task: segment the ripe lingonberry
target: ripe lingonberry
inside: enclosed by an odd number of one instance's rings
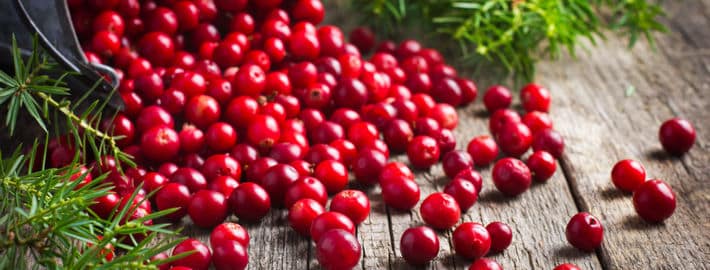
[[[237,134],[233,127],[227,123],[221,122],[217,122],[209,126],[206,133],[205,140],[207,145],[211,149],[218,152],[225,152],[231,149],[235,144],[237,140]]]
[[[476,166],[486,166],[492,162],[498,155],[498,146],[493,138],[487,135],[482,135],[472,139],[467,146],[467,151],[472,158],[473,162]]]
[[[348,171],[346,167],[340,162],[335,160],[325,160],[317,164],[314,170],[314,176],[321,181],[326,188],[327,192],[331,194],[342,191],[347,185],[348,181]]]
[[[661,180],[654,179],[647,181],[634,190],[633,201],[634,207],[638,215],[645,220],[652,223],[658,223],[670,217],[673,213],[676,207],[676,197],[670,186]]]
[[[522,121],[531,131],[534,134],[544,129],[553,128],[553,124],[551,119],[548,114],[543,112],[537,111],[533,111],[527,113],[523,116]]]
[[[440,150],[439,146],[437,142],[434,138],[427,136],[422,135],[414,137],[407,148],[407,155],[411,164],[416,168],[425,169],[430,167],[438,161],[440,156]]]
[[[491,247],[490,252],[494,253],[501,252],[507,248],[511,244],[512,240],[512,231],[510,227],[506,224],[501,222],[496,221],[489,224],[486,227],[491,239]]]
[[[362,223],[368,216],[370,212],[370,202],[366,194],[357,190],[345,190],[336,194],[332,199],[329,207],[330,211],[340,212],[348,217],[355,225]]]
[[[290,208],[288,214],[288,218],[290,226],[298,233],[304,236],[310,236],[310,228],[312,224],[314,219],[321,214],[325,212],[325,208],[321,203],[309,198],[297,200]]]
[[[307,177],[302,177],[290,185],[287,190],[284,197],[284,204],[286,208],[290,208],[295,202],[301,199],[308,198],[315,200],[324,205],[326,204],[328,199],[327,192],[325,187],[317,178],[305,176]]]
[[[492,259],[484,258],[479,258],[467,269],[470,270],[503,270],[503,268],[499,263]]]
[[[436,229],[448,229],[454,226],[458,221],[461,214],[461,210],[454,197],[442,192],[438,192],[430,195],[423,201],[420,207],[420,212],[423,220],[429,225]]]
[[[627,160],[622,160],[616,163],[613,168],[611,173],[612,183],[619,189],[625,192],[632,192],[646,181],[646,173],[645,169],[641,163],[637,161],[629,159],[625,159]]]
[[[239,185],[232,193],[229,198],[229,204],[234,213],[240,221],[251,222],[257,222],[267,214],[271,206],[271,201],[267,192],[260,186],[254,183],[248,182]]]
[[[239,181],[241,177],[242,171],[241,167],[238,161],[230,156],[226,154],[217,154],[211,156],[206,159],[201,169],[202,174],[210,181],[214,179],[219,176],[227,176],[232,177],[236,180]]]
[[[190,98],[185,106],[185,119],[196,126],[201,128],[205,128],[214,123],[218,120],[221,114],[221,109],[218,102],[213,98],[209,96],[205,95],[198,95]]]
[[[531,184],[532,176],[528,167],[520,160],[513,158],[503,158],[494,165],[492,172],[492,179],[497,189],[502,193],[509,196],[516,196],[527,190]]]
[[[465,222],[458,226],[454,231],[452,235],[454,249],[457,254],[467,259],[475,260],[484,256],[489,252],[491,245],[491,237],[489,233],[482,224],[474,222]]]
[[[249,257],[246,247],[238,242],[234,241],[229,241],[213,247],[213,252],[212,261],[214,264],[216,269],[235,269],[242,270],[247,268]]]
[[[566,238],[571,245],[583,251],[591,251],[600,246],[602,242],[604,229],[601,223],[597,218],[586,212],[580,212],[572,217],[566,227]]]
[[[569,263],[563,263],[565,264],[561,264],[555,267],[553,270],[581,270],[579,267],[573,264]]]
[[[555,172],[557,167],[555,158],[552,155],[545,151],[536,151],[527,158],[526,164],[530,170],[532,174],[533,179],[537,181],[543,182],[548,180]]]
[[[242,246],[247,247],[249,246],[250,237],[246,229],[237,223],[225,222],[215,227],[210,234],[210,245],[214,248],[226,242],[235,241],[241,244]]]
[[[665,151],[673,155],[681,155],[688,151],[694,144],[696,136],[696,131],[690,122],[684,119],[678,118],[672,118],[672,119],[665,121],[661,126],[659,130],[659,139]]]
[[[405,230],[400,239],[400,251],[403,257],[409,264],[416,265],[423,265],[434,259],[438,255],[440,245],[438,237],[432,229],[424,226],[416,227]]]
[[[353,234],[355,233],[355,226],[349,218],[343,214],[336,212],[324,212],[315,218],[312,223],[310,230],[311,237],[315,242],[319,241],[321,236],[327,232],[336,229],[341,229]]]
[[[208,190],[201,190],[192,195],[188,209],[188,213],[193,223],[199,227],[206,228],[211,228],[223,222],[227,216],[228,208],[227,202],[224,195],[216,191]]]
[[[471,155],[464,151],[452,151],[445,154],[442,159],[442,167],[447,177],[452,178],[456,176],[460,172],[466,169],[472,168],[474,164]]]
[[[360,245],[353,233],[349,231],[341,229],[334,229],[326,232],[322,235],[316,245],[316,257],[321,266],[322,267],[327,270],[351,269],[358,265],[361,255],[362,250]],[[317,0],[309,0],[312,1],[319,1]]]
[[[145,157],[146,157],[153,161],[158,162],[167,161],[173,159],[178,153],[180,145],[178,134],[171,128],[167,127],[155,127],[148,130],[142,135],[141,142],[141,148]]]
[[[471,182],[466,180],[462,178],[454,178],[444,189],[444,193],[451,195],[455,199],[459,206],[462,212],[466,212],[469,208],[473,206],[477,200],[479,191],[476,188]]]
[[[197,170],[193,168],[180,168],[174,172],[171,176],[171,182],[179,183],[187,186],[189,190],[193,193],[206,188],[207,186],[207,182],[204,176]]]
[[[171,128],[174,126],[174,122],[173,118],[167,111],[162,108],[158,106],[149,106],[139,111],[141,112],[136,119],[136,126],[138,129],[138,131],[145,132],[150,129],[156,127],[167,127]]]
[[[280,129],[278,123],[275,118],[269,115],[257,115],[252,119],[248,125],[247,132],[247,139],[251,144],[260,148],[267,149],[271,147],[275,143],[279,140],[280,136]]]
[[[171,221],[177,221],[186,215],[190,200],[190,191],[186,186],[179,183],[168,183],[159,190],[156,194],[155,200],[157,209],[160,210],[164,210],[172,208],[177,208],[176,211],[165,216],[165,218]]]
[[[387,162],[387,157],[380,151],[370,148],[364,149],[359,152],[352,165],[352,169],[357,181],[362,184],[369,185],[377,183],[380,173],[386,164]]]
[[[533,83],[529,83],[523,87],[520,93],[521,102],[525,110],[529,112],[535,111],[548,112],[551,100],[549,91],[541,85]]]
[[[358,27],[354,29],[350,33],[349,41],[359,49],[362,53],[367,53],[374,47],[375,43],[375,37],[373,32],[369,28],[365,27]]]
[[[537,151],[542,150],[546,151],[551,154],[557,159],[561,158],[565,145],[563,137],[556,131],[552,129],[545,129],[538,132],[533,135],[532,145],[533,151]]]
[[[223,176],[218,176],[211,180],[208,185],[208,189],[213,190],[219,192],[223,195],[228,198],[231,194],[235,188],[239,186],[239,181],[234,178],[230,176],[221,175]]]
[[[485,106],[489,113],[493,113],[500,109],[505,109],[509,107],[512,101],[512,95],[510,91],[506,88],[502,86],[498,85],[494,85],[488,89],[484,95],[483,101]]]
[[[532,134],[529,128],[522,123],[518,122],[516,123],[509,123],[503,126],[496,135],[496,140],[502,151],[510,156],[518,157],[525,153],[531,145],[533,138]]]
[[[212,256],[208,247],[196,239],[189,238],[176,245],[172,252],[172,256],[182,253],[189,252],[193,253],[180,259],[174,261],[170,264],[174,267],[177,266],[183,266],[198,270],[207,270],[211,264]]]

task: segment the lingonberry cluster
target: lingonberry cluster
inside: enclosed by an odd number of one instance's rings
[[[423,222],[436,229],[452,229],[463,214],[474,205],[482,188],[482,177],[474,168],[494,163],[492,177],[498,191],[513,197],[527,191],[533,179],[542,183],[553,175],[565,144],[548,114],[551,98],[548,90],[537,84],[527,84],[520,92],[520,102],[526,113],[522,116],[510,108],[514,95],[504,86],[492,86],[482,99],[490,114],[489,134],[472,138],[464,152],[457,149],[453,131],[459,123],[456,108],[475,101],[478,90],[473,81],[459,76],[437,50],[426,48],[414,40],[377,42],[371,30],[356,27],[347,41],[340,27],[320,24],[325,13],[321,0],[109,0],[68,0],[75,29],[89,61],[113,66],[120,78],[119,92],[125,107],[114,119],[104,121],[103,128],[119,138],[117,144],[134,157],[138,166],[119,173],[117,161],[110,157],[99,158],[88,167],[94,177],[106,173],[115,190],[98,199],[91,209],[102,217],[110,217],[117,205],[126,204],[131,193],[142,182],[142,188],[129,219],[144,217],[153,210],[178,209],[164,219],[176,223],[187,215],[197,227],[213,228],[210,242],[212,249],[194,239],[184,240],[172,253],[195,252],[171,264],[174,268],[206,269],[212,263],[218,269],[244,269],[248,261],[247,249],[249,240],[246,230],[235,223],[222,223],[233,214],[243,223],[260,221],[273,208],[285,207],[291,228],[316,242],[316,258],[325,269],[349,269],[358,264],[362,251],[354,234],[356,226],[369,218],[370,200],[362,191],[347,189],[350,175],[362,186],[380,185],[383,202],[393,210],[410,211],[421,199],[420,189],[408,164],[388,160],[391,154],[406,154],[412,168],[427,169],[441,161],[445,174],[453,180],[440,192],[429,194],[419,207]],[[459,225],[452,234],[455,253],[475,261],[470,269],[501,269],[499,263],[481,256],[502,251],[512,242],[512,230],[500,221],[484,226],[470,221]],[[407,229],[401,239],[401,255],[411,264],[424,264],[438,255],[439,241],[435,231],[425,226]],[[664,219],[648,208],[662,201],[668,186],[652,181],[641,184],[635,179],[614,181],[625,190],[637,188],[634,198],[637,211],[648,220]],[[660,134],[664,148],[673,153],[684,153],[693,144],[695,132],[687,122],[675,121],[662,127]],[[51,166],[60,167],[70,163],[77,149],[61,136],[48,145]],[[588,232],[585,226],[575,225],[572,239],[592,239],[573,235]],[[533,152],[524,163],[518,159],[532,148]],[[157,191],[150,201],[144,200],[145,193]],[[634,173],[618,172],[623,178]],[[328,195],[334,195],[327,210]],[[508,156],[498,160],[500,151]]]
[[[640,217],[648,222],[653,223],[661,222],[671,216],[675,210],[676,206],[676,198],[675,194],[669,185],[662,180],[658,179],[652,179],[646,182],[646,171],[644,167],[640,162],[629,159],[618,161],[613,168],[611,174],[612,183],[620,190],[627,193],[633,192],[633,204],[636,211]]]

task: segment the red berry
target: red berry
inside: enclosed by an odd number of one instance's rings
[[[500,109],[505,109],[509,107],[512,101],[512,95],[510,91],[506,88],[502,86],[498,85],[494,85],[487,90],[484,96],[483,101],[486,108],[490,113],[492,113]]]
[[[625,192],[632,192],[646,181],[646,173],[645,169],[641,163],[637,161],[629,159],[625,159],[627,160],[622,160],[616,163],[613,168],[611,174],[612,181],[615,186],[619,189]]]
[[[473,81],[466,79],[461,78],[457,78],[455,79],[461,90],[462,94],[462,99],[461,104],[464,105],[468,104],[474,101],[478,95],[478,91],[476,86]]]
[[[453,227],[459,220],[461,213],[460,208],[454,197],[442,192],[438,192],[430,195],[423,201],[420,207],[420,212],[423,220],[429,225],[436,229],[447,229]]]
[[[553,124],[551,119],[547,113],[536,111],[531,112],[527,113],[523,116],[522,121],[531,131],[534,134],[544,129],[553,128]]]
[[[198,240],[189,238],[176,245],[172,252],[172,256],[182,253],[189,252],[193,253],[180,259],[174,261],[170,264],[175,268],[177,266],[182,266],[197,270],[204,270],[208,269],[211,263],[212,255],[209,250],[209,248]]]
[[[496,139],[502,151],[510,156],[518,157],[525,153],[531,145],[533,138],[532,134],[529,128],[522,123],[518,122],[519,123],[509,123],[503,126],[500,131],[496,135]]]
[[[336,212],[324,212],[313,220],[310,230],[310,234],[312,238],[315,242],[319,241],[321,236],[327,232],[336,229],[341,229],[350,233],[353,234],[355,233],[355,226],[349,218],[343,214]]]
[[[275,143],[279,140],[280,136],[280,129],[278,123],[272,116],[266,115],[257,115],[252,119],[248,125],[247,130],[247,139],[251,144],[260,148],[267,149],[271,147]]]
[[[258,97],[262,92],[266,86],[266,75],[260,66],[252,64],[245,64],[240,67],[231,83],[235,86],[235,92],[239,95],[244,95],[254,97]]]
[[[261,182],[264,189],[268,192],[272,202],[275,206],[283,206],[285,195],[290,186],[299,179],[299,173],[294,167],[284,164],[278,164],[266,170],[266,171]]]
[[[200,190],[192,196],[188,209],[188,213],[193,223],[199,227],[206,228],[211,228],[223,222],[227,216],[228,208],[225,196],[218,192],[210,190]]]
[[[219,225],[214,228],[210,234],[210,244],[213,249],[218,246],[228,242],[235,241],[245,247],[249,246],[250,237],[246,229],[240,225],[236,223],[227,222]]]
[[[165,127],[154,127],[145,132],[142,136],[141,141],[141,148],[145,157],[146,157],[153,161],[160,162],[173,159],[178,153],[180,145],[178,134],[171,128]]]
[[[534,134],[533,136],[532,145],[533,151],[537,151],[542,150],[546,151],[551,154],[557,159],[561,158],[565,145],[563,137],[556,131],[552,129],[545,129]]]
[[[303,31],[299,31],[292,34],[289,41],[289,51],[293,57],[297,60],[313,60],[317,58],[320,53],[320,46],[318,38],[315,33],[311,33]]]
[[[360,245],[353,233],[342,229],[335,229],[324,233],[316,245],[316,257],[318,261],[323,269],[330,270],[352,269],[358,265],[361,256],[362,250]],[[311,0],[315,2],[320,0]]]
[[[454,107],[448,104],[444,103],[439,103],[434,106],[429,112],[427,116],[433,118],[439,123],[442,128],[449,129],[455,129],[458,123],[458,116],[456,111]]]
[[[572,217],[566,227],[566,238],[571,245],[583,251],[591,251],[600,246],[603,239],[603,227],[601,223],[597,218],[586,212],[580,212]]]
[[[367,185],[371,185],[377,183],[380,173],[386,164],[387,162],[387,157],[380,151],[370,148],[361,150],[353,162],[352,167],[353,172],[358,182]]]
[[[146,22],[146,30],[150,32],[160,32],[164,33],[168,35],[173,35],[177,32],[178,28],[178,19],[176,14],[171,9],[163,7],[157,7],[144,17]]]
[[[485,258],[479,258],[467,269],[470,270],[503,270],[503,268],[499,263],[494,260]]]
[[[199,95],[193,97],[189,99],[186,105],[185,114],[185,119],[190,122],[201,128],[205,128],[214,123],[219,119],[221,112],[219,104],[215,99],[209,96],[205,95]]]
[[[317,179],[313,177],[303,177],[298,180],[290,184],[285,194],[284,203],[286,208],[290,208],[295,202],[301,199],[308,198],[315,200],[324,205],[327,203],[328,198],[326,189],[324,185]]]
[[[107,31],[100,31],[94,35],[91,41],[91,48],[101,56],[109,57],[119,52],[121,46],[120,41],[120,37],[115,33]]]
[[[455,178],[444,188],[444,192],[448,194],[454,198],[460,207],[462,212],[466,212],[469,208],[473,206],[477,200],[479,192],[476,188],[473,183],[462,178]]]
[[[139,178],[142,179],[143,184],[143,189],[147,192],[151,192],[157,190],[161,188],[166,184],[168,183],[169,179],[162,175],[162,174],[155,172],[148,172],[143,176]]]
[[[342,139],[345,137],[343,128],[339,125],[329,121],[325,121],[320,123],[317,127],[309,132],[310,137],[312,142],[316,144],[327,144],[335,140]]]
[[[438,255],[440,243],[437,234],[431,229],[424,226],[415,227],[405,230],[400,239],[400,251],[403,257],[409,264],[416,265],[422,265],[427,263],[434,259]]]
[[[548,90],[542,86],[534,83],[530,83],[523,87],[520,93],[521,102],[525,110],[529,112],[535,111],[548,112],[551,100],[550,94]]]
[[[379,176],[379,181],[381,182],[389,180],[394,178],[398,178],[402,177],[408,180],[414,181],[415,177],[413,173],[404,163],[398,162],[391,162],[387,164],[382,170]]]
[[[237,134],[233,127],[226,123],[222,122],[218,122],[209,126],[207,130],[206,137],[206,142],[209,147],[213,150],[219,152],[225,152],[231,149],[235,144],[237,140]]]
[[[195,28],[199,23],[199,17],[200,13],[199,8],[195,4],[190,1],[183,0],[178,2],[174,4],[172,8],[177,18],[178,23],[181,30],[191,30]]]
[[[462,103],[463,95],[461,88],[455,80],[449,78],[445,78],[434,83],[434,85],[431,91],[432,96],[436,101],[448,104],[452,106],[458,106]]]
[[[201,74],[194,72],[187,71],[185,72],[176,74],[171,81],[170,84],[171,87],[179,90],[185,93],[186,96],[190,98],[196,96],[200,95],[205,93],[207,88],[207,83],[205,79]]]
[[[503,158],[494,165],[492,172],[492,179],[497,189],[504,194],[510,196],[516,196],[524,192],[530,187],[532,175],[528,167],[520,160],[513,158]]]
[[[211,191],[212,190],[219,192],[223,195],[228,198],[231,194],[235,188],[239,186],[239,181],[234,178],[230,176],[217,176],[209,182],[208,187]]]
[[[219,176],[227,176],[232,177],[238,181],[241,177],[242,170],[238,161],[226,154],[217,154],[209,157],[204,163],[201,169],[201,171],[207,180],[212,180]]]
[[[156,206],[158,210],[164,210],[172,208],[177,208],[176,211],[165,216],[165,218],[171,221],[177,221],[187,214],[187,210],[190,200],[190,191],[186,186],[178,183],[167,183],[156,193],[155,198]]]
[[[512,240],[512,231],[510,227],[506,224],[501,222],[496,221],[489,224],[486,227],[491,239],[491,245],[490,252],[495,253],[501,252],[507,248],[511,244]]]
[[[306,21],[310,22],[314,24],[319,24],[323,19],[325,14],[325,10],[323,5],[320,0],[299,0],[294,3],[291,13],[294,20],[299,21]]]
[[[370,212],[370,202],[366,194],[357,190],[345,190],[336,194],[332,199],[329,207],[330,211],[339,212],[345,215],[353,221],[356,225],[362,223],[368,216]]]
[[[654,179],[647,181],[634,190],[633,199],[634,208],[639,216],[648,222],[653,223],[659,223],[670,217],[673,213],[676,207],[676,197],[670,186],[661,180]]]
[[[522,121],[518,113],[512,110],[508,109],[500,109],[491,114],[489,121],[489,130],[491,134],[495,135],[505,126],[511,123],[517,123]]]
[[[159,66],[164,66],[171,63],[175,53],[175,44],[169,35],[161,32],[151,32],[144,35],[140,40],[138,44],[138,51],[140,52],[141,56],[147,59],[152,63]]]
[[[110,192],[105,195],[97,198],[95,200],[94,204],[90,206],[90,209],[100,217],[106,219],[108,219],[114,212],[114,211],[119,204],[120,198],[116,193]],[[188,194],[188,201],[189,199],[189,192]]]
[[[696,136],[696,131],[690,122],[684,119],[678,118],[672,118],[672,119],[665,121],[661,126],[659,130],[659,139],[665,151],[673,155],[677,155],[678,156],[688,152],[695,142]]]
[[[251,222],[255,222],[261,219],[267,214],[271,206],[271,201],[267,192],[260,186],[254,183],[247,182],[239,185],[232,193],[229,198],[229,203],[235,214],[240,221]]]
[[[290,208],[288,214],[288,218],[290,226],[298,233],[304,236],[310,236],[310,229],[314,219],[318,216],[325,212],[323,204],[312,199],[307,198],[296,201]]]
[[[368,93],[367,88],[361,81],[357,79],[347,78],[342,78],[338,83],[338,84],[333,90],[332,98],[336,106],[349,108],[357,110],[361,107],[367,102],[368,98]]]
[[[383,136],[384,140],[391,149],[395,152],[402,152],[406,151],[407,146],[413,138],[414,134],[408,122],[404,120],[400,119],[394,119],[390,120],[383,131]]]
[[[324,160],[318,164],[315,168],[314,172],[314,176],[321,181],[326,188],[327,192],[332,194],[338,192],[342,190],[347,186],[348,180],[348,171],[346,167],[340,162],[335,160]]]
[[[579,267],[573,264],[568,263],[564,263],[564,264],[559,265],[554,268],[553,270],[581,270]]]
[[[416,168],[425,169],[430,167],[436,163],[439,159],[440,155],[440,150],[439,146],[437,142],[434,138],[427,136],[423,136],[414,137],[407,148],[407,155],[411,164]]]
[[[179,183],[187,186],[190,192],[196,192],[203,189],[207,189],[207,182],[204,176],[200,172],[195,169],[191,168],[180,168],[171,175],[171,182]]]
[[[357,47],[361,52],[366,53],[370,51],[374,47],[375,43],[375,36],[373,32],[369,28],[365,27],[356,27],[350,34],[349,41]]]
[[[255,28],[255,23],[254,19],[251,14],[244,12],[233,15],[232,19],[229,25],[230,32],[240,32],[248,35],[253,33]],[[246,3],[248,1],[242,0],[236,0]]]
[[[457,254],[467,259],[475,260],[484,256],[489,252],[491,245],[491,237],[489,233],[482,224],[474,222],[465,222],[458,226],[454,231],[452,235],[454,249]]]
[[[179,133],[179,139],[181,144],[180,146],[182,151],[186,153],[194,153],[201,150],[203,148],[205,139],[204,134],[201,130],[192,125],[184,125],[182,129]]]
[[[499,149],[494,139],[487,135],[483,135],[474,138],[470,141],[467,147],[467,151],[472,158],[475,165],[480,166],[486,166],[492,162],[498,155]]]
[[[96,33],[103,31],[107,31],[115,34],[119,37],[123,35],[125,29],[125,25],[123,19],[119,13],[112,11],[104,11],[94,18],[93,23],[93,31]]]
[[[555,159],[552,155],[547,152],[543,151],[536,151],[527,158],[526,164],[530,170],[534,180],[542,182],[547,181],[554,173],[557,167]]]
[[[454,150],[456,147],[456,139],[453,133],[450,129],[441,129],[438,131],[434,133],[432,137],[436,140],[442,154],[443,153],[444,154]]]
[[[421,44],[417,41],[409,39],[410,40],[405,40],[403,41],[397,46],[395,51],[397,58],[401,60],[417,54],[418,53],[422,50],[422,48]]]
[[[230,270],[235,269],[242,270],[247,268],[249,257],[246,247],[239,243],[235,241],[230,241],[221,244],[213,248],[213,252],[212,260],[214,264],[216,269],[221,270]]]
[[[432,136],[438,132],[441,128],[440,124],[435,119],[428,117],[422,117],[418,119],[417,119],[413,124],[415,134],[419,135],[423,135]]]
[[[388,206],[401,211],[406,211],[412,209],[420,199],[420,189],[417,183],[411,179],[404,176],[399,177],[385,178],[380,183],[382,191],[383,200],[387,206]]]
[[[442,159],[442,167],[447,177],[452,178],[456,176],[460,172],[466,169],[472,168],[474,164],[470,154],[464,151],[452,151],[445,154]]]

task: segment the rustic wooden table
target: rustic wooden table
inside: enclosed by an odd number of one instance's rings
[[[710,269],[710,194],[710,143],[710,1],[667,1],[669,33],[658,37],[655,51],[643,40],[631,51],[627,50],[627,40],[610,34],[596,46],[582,52],[577,59],[565,58],[555,62],[542,62],[538,68],[538,81],[550,89],[553,97],[551,113],[556,128],[566,139],[566,149],[557,172],[551,180],[543,184],[535,183],[530,190],[516,198],[503,197],[492,185],[489,168],[480,168],[485,183],[478,203],[462,217],[462,221],[474,221],[486,224],[498,220],[510,224],[514,231],[514,242],[504,253],[491,256],[507,269],[551,269],[556,265],[566,262],[577,264],[583,269]],[[260,223],[246,226],[251,236],[249,269],[320,269],[314,255],[314,244],[288,227],[286,210],[274,210]],[[409,227],[423,224],[417,208],[408,212],[400,212],[389,209],[383,204],[379,187],[365,189],[371,200],[372,210],[368,219],[356,229],[363,248],[362,269],[413,269],[401,259],[398,243],[402,232]],[[626,158],[639,159],[645,166],[649,177],[665,179],[677,194],[678,204],[675,214],[662,224],[652,225],[643,222],[634,212],[630,194],[622,194],[613,187],[609,178],[611,168],[617,161]],[[595,253],[580,253],[568,244],[564,235],[565,226],[571,216],[580,211],[589,211],[601,220],[605,228],[603,245]],[[670,157],[663,152],[658,141],[658,128],[663,121],[675,116],[685,117],[695,125],[698,136],[695,146],[682,158]],[[460,122],[456,132],[459,149],[463,149],[471,137],[488,133],[486,115],[480,101],[459,110]],[[451,231],[439,232],[441,243],[439,255],[426,269],[466,269],[471,262],[452,254]],[[416,179],[422,189],[422,198],[430,193],[442,190],[447,181],[439,165],[426,172],[419,172]],[[188,224],[185,232],[206,241],[210,232],[193,228]],[[633,93],[626,93],[630,86],[636,89]]]

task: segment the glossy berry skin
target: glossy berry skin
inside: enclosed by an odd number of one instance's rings
[[[489,120],[489,130],[493,136],[497,135],[500,130],[505,126],[511,123],[516,123],[521,122],[521,118],[518,113],[510,109],[500,109],[494,112],[493,112]]]
[[[542,150],[546,151],[553,155],[555,158],[560,159],[564,150],[565,143],[563,137],[556,131],[552,129],[545,129],[534,134],[532,144],[533,151],[537,151]]]
[[[252,119],[248,125],[247,130],[247,140],[253,145],[257,146],[261,148],[270,148],[273,144],[277,142],[280,137],[280,129],[278,123],[275,118],[269,115],[257,115]]]
[[[498,155],[499,151],[498,146],[493,138],[487,135],[482,135],[472,139],[467,146],[467,151],[472,158],[473,162],[476,166],[486,166],[492,162]]]
[[[238,161],[226,154],[218,154],[210,156],[206,159],[201,169],[201,171],[205,177],[207,179],[211,181],[219,176],[227,176],[232,177],[238,181],[241,177],[242,171],[241,167]]]
[[[630,159],[626,159],[620,161],[615,164],[612,170],[611,175],[612,183],[619,189],[625,192],[632,192],[646,181],[646,172],[644,166],[639,162],[635,160]]]
[[[499,85],[496,85],[489,88],[484,95],[483,100],[485,106],[488,112],[492,113],[499,109],[504,109],[509,107],[512,101],[512,95],[509,89]]]
[[[324,233],[316,245],[316,258],[323,269],[330,270],[343,270],[352,269],[357,266],[361,256],[362,249],[357,239],[351,232],[340,229],[335,229]]]
[[[141,149],[144,156],[153,161],[158,162],[167,161],[173,159],[178,153],[180,145],[178,134],[172,128],[166,127],[154,127],[145,132],[142,136],[141,141]]]
[[[530,155],[527,160],[526,163],[532,174],[533,179],[537,181],[542,182],[547,181],[556,172],[557,164],[555,158],[550,154],[544,151],[537,151]]]
[[[181,168],[175,171],[171,176],[171,182],[179,183],[187,186],[189,190],[193,193],[207,188],[207,182],[204,176],[198,170],[191,168]]]
[[[422,203],[420,209],[421,216],[425,223],[436,229],[444,230],[453,227],[458,221],[461,214],[461,210],[458,204],[454,198],[448,194],[441,192],[430,194]]]
[[[229,241],[213,247],[213,252],[212,261],[214,264],[216,269],[221,270],[242,270],[247,268],[249,257],[246,246],[243,245],[238,242],[234,241]]]
[[[419,227],[415,227],[405,230],[400,239],[400,252],[407,263],[414,265],[422,265],[427,263],[434,259],[438,254],[440,246],[438,237],[435,231],[425,226],[421,226]]]
[[[332,194],[338,192],[342,190],[347,186],[348,180],[348,171],[346,167],[341,162],[334,160],[326,160],[319,163],[315,168],[314,172],[314,176],[322,182],[326,189],[328,193]]]
[[[551,98],[549,91],[541,85],[532,83],[526,85],[521,89],[520,96],[523,107],[527,112],[538,111],[543,112],[547,112],[549,109]]]
[[[573,264],[568,263],[564,263],[564,264],[559,265],[554,268],[553,270],[581,270],[579,267]]]
[[[324,185],[317,179],[313,177],[305,176],[307,177],[302,177],[290,185],[287,190],[285,194],[284,203],[286,208],[290,208],[295,202],[301,199],[308,198],[315,200],[324,205],[327,203],[328,198],[326,189]]]
[[[285,195],[289,187],[298,180],[300,176],[297,170],[292,166],[285,164],[277,164],[267,170],[261,182],[262,186],[268,193],[271,199],[272,204],[276,206],[282,206],[284,203]]]
[[[310,236],[310,229],[313,221],[316,217],[320,215],[326,211],[324,206],[319,202],[308,198],[297,200],[289,209],[288,216],[289,224],[295,231],[304,236]]]
[[[186,215],[190,201],[191,195],[189,189],[184,185],[177,183],[168,183],[158,191],[155,196],[155,203],[158,210],[165,210],[171,208],[177,208],[176,211],[165,216],[165,218],[171,221],[177,221]]]
[[[375,43],[375,36],[373,32],[369,28],[363,27],[358,27],[353,29],[349,36],[349,41],[357,47],[362,53],[366,53],[370,51],[374,47]]]
[[[532,175],[527,165],[518,159],[512,158],[503,158],[494,165],[492,172],[492,179],[497,189],[502,193],[508,196],[516,196],[527,190],[531,186]]]
[[[454,182],[457,179],[462,179],[468,181],[472,183],[476,189],[479,194],[482,191],[483,179],[479,172],[471,168],[472,169],[466,169],[458,173],[453,179]]]
[[[379,179],[380,183],[395,178],[404,178],[408,180],[414,181],[415,177],[413,173],[408,166],[403,163],[394,161],[396,162],[389,162],[383,169],[380,174]]]
[[[210,190],[201,190],[192,195],[188,209],[188,213],[193,223],[199,227],[206,228],[211,228],[221,223],[227,218],[228,206],[225,196],[218,192]]]
[[[372,184],[377,183],[380,173],[386,164],[387,158],[383,153],[377,150],[373,149],[364,149],[359,152],[357,156],[354,160],[352,165],[352,169],[358,182],[368,185]]]
[[[415,167],[421,169],[425,169],[430,167],[436,163],[439,159],[441,152],[437,141],[433,138],[429,136],[422,135],[414,137],[407,148],[407,155],[411,164]]]
[[[219,152],[225,152],[231,149],[235,144],[237,140],[237,134],[233,127],[226,123],[222,122],[218,122],[209,126],[206,133],[206,138],[205,140],[210,149]]]
[[[535,111],[527,113],[523,116],[522,121],[531,131],[534,134],[544,129],[553,128],[552,120],[548,114],[543,112]]]
[[[182,258],[172,262],[171,264],[173,267],[177,266],[181,266],[188,267],[193,269],[202,270],[207,270],[211,263],[212,255],[210,252],[209,248],[198,240],[189,238],[176,245],[172,252],[173,257],[174,256],[181,253],[194,251],[194,253]]]
[[[370,202],[366,194],[358,190],[345,190],[336,194],[332,199],[329,207],[330,211],[339,212],[347,216],[355,225],[362,223],[368,216],[370,212]]]
[[[380,184],[382,191],[383,200],[386,205],[400,211],[406,211],[412,209],[420,199],[420,189],[418,184],[414,181],[404,176],[394,177],[381,180]]]
[[[469,168],[473,167],[474,163],[471,157],[467,152],[463,151],[452,151],[445,154],[442,159],[442,167],[447,177],[452,178],[456,176],[459,172]]]
[[[232,193],[229,198],[229,203],[235,215],[242,221],[251,222],[255,222],[261,219],[269,212],[271,205],[271,201],[267,192],[260,186],[254,183],[247,182],[239,185]]]
[[[143,58],[144,57],[154,64],[160,66],[164,66],[170,63],[174,57],[175,49],[175,44],[169,35],[161,32],[150,32],[142,37],[138,43],[138,50]]]
[[[566,227],[566,238],[571,245],[580,250],[589,252],[600,246],[603,240],[604,229],[601,223],[597,218],[586,212],[580,212],[572,217]]]
[[[492,259],[484,258],[479,258],[467,269],[470,270],[503,270],[503,268],[499,263]]]
[[[665,151],[673,155],[679,156],[687,152],[694,144],[696,137],[696,131],[690,122],[684,119],[678,118],[672,118],[672,119],[665,121],[661,126],[659,130],[659,139]]]
[[[199,95],[189,99],[185,106],[184,116],[186,120],[198,127],[202,128],[206,128],[211,124],[217,122],[221,114],[221,110],[218,102],[213,98],[209,96],[205,95]]]
[[[491,244],[490,253],[496,253],[501,252],[507,248],[511,244],[513,235],[511,228],[507,224],[500,222],[496,221],[489,224],[486,227],[491,239]]]
[[[659,223],[670,217],[673,213],[676,207],[676,197],[670,186],[661,180],[654,179],[645,182],[634,191],[633,200],[634,208],[639,216],[648,222],[653,223]]]
[[[489,233],[484,226],[479,223],[473,222],[465,222],[458,226],[454,231],[452,235],[453,245],[455,253],[467,259],[474,260],[483,257],[489,252],[491,245],[491,238]]]
[[[337,229],[341,229],[353,234],[355,233],[355,225],[348,217],[343,214],[336,212],[325,212],[320,215],[316,217],[313,221],[311,225],[310,232],[311,237],[315,242],[319,241],[321,236],[327,232],[331,230]]]
[[[522,123],[518,122],[519,123],[510,123],[505,125],[496,135],[496,139],[501,150],[509,156],[518,157],[525,153],[530,147],[533,138],[530,129]]]
[[[462,178],[456,178],[448,183],[444,189],[444,193],[448,194],[454,198],[458,204],[462,212],[465,212],[474,205],[478,198],[479,191],[476,188],[470,181],[465,180]]]
[[[213,249],[218,246],[224,243],[228,242],[235,241],[245,247],[249,246],[250,237],[246,229],[237,223],[225,222],[215,227],[210,234],[210,244]]]

